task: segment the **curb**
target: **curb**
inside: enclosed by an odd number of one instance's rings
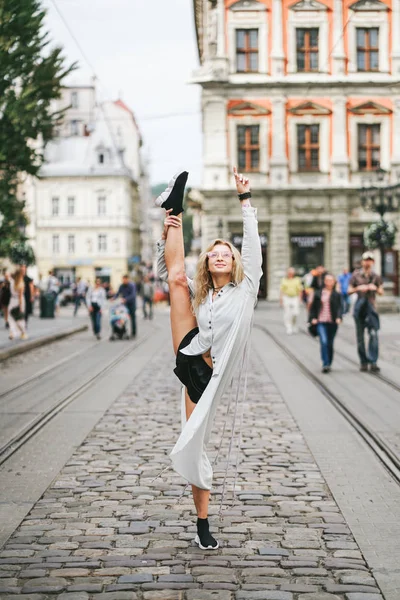
[[[37,338],[11,347],[4,350],[0,350],[0,362],[12,357],[29,351],[38,347],[43,346],[77,333],[88,330],[88,325],[83,325],[81,326],[59,331],[53,334]]]

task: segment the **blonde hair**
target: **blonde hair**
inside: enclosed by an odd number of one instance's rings
[[[24,279],[22,274],[22,270],[19,268],[14,272],[13,276],[14,282],[14,286],[15,290],[19,291],[24,288]]]
[[[244,278],[244,271],[240,253],[228,240],[217,239],[213,242],[212,242],[200,256],[197,264],[196,273],[194,277],[194,286],[195,290],[194,297],[192,302],[193,310],[196,311],[205,299],[207,296],[208,292],[213,286],[212,278],[208,268],[208,259],[207,252],[211,251],[216,245],[220,244],[229,247],[233,255],[233,266],[231,274],[231,281],[236,284],[238,284],[242,282]]]

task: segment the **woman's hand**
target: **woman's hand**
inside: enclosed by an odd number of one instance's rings
[[[336,320],[336,324],[339,325],[341,324],[342,320],[341,318],[337,318]]]
[[[318,319],[314,318],[313,320],[312,318],[311,324],[313,325],[317,325],[318,323]]]
[[[250,192],[250,186],[249,179],[243,176],[243,174],[238,174],[236,166],[235,168],[234,166],[233,171],[238,194],[247,193],[245,192]]]
[[[170,215],[170,214],[173,209],[170,209],[166,211],[166,215],[167,215],[164,221],[164,227],[161,238],[164,240],[168,239],[167,238],[168,232],[169,227],[174,227],[178,228],[181,227],[182,223],[180,218],[176,216]]]

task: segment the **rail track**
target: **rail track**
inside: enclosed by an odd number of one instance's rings
[[[302,372],[306,377],[314,383],[335,408],[339,411],[349,424],[353,427],[369,446],[394,479],[400,484],[400,458],[396,452],[392,449],[388,443],[353,410],[340,398],[329,389],[328,385],[324,382],[313,372],[273,333],[264,326],[257,324],[254,327],[265,333]],[[388,379],[380,373],[372,375],[379,379],[385,384],[400,392],[400,386]],[[346,355],[335,349],[335,354],[339,355],[347,361],[359,365],[356,361],[351,359]],[[302,334],[309,335],[302,329]]]

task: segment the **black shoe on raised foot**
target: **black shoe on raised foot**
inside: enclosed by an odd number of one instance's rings
[[[215,550],[219,548],[219,544],[217,540],[210,534],[209,530],[209,526],[208,519],[203,519],[197,518],[197,534],[195,538],[195,543],[203,550]]]
[[[376,364],[371,364],[370,367],[370,371],[376,373],[380,372],[380,367]]]
[[[177,216],[183,212],[183,203],[185,186],[188,178],[188,171],[183,171],[176,174],[171,180],[165,191],[161,193],[156,200],[155,203],[166,210],[172,209],[172,215]]]
[[[361,364],[360,369],[361,372],[368,372],[368,364]]]

